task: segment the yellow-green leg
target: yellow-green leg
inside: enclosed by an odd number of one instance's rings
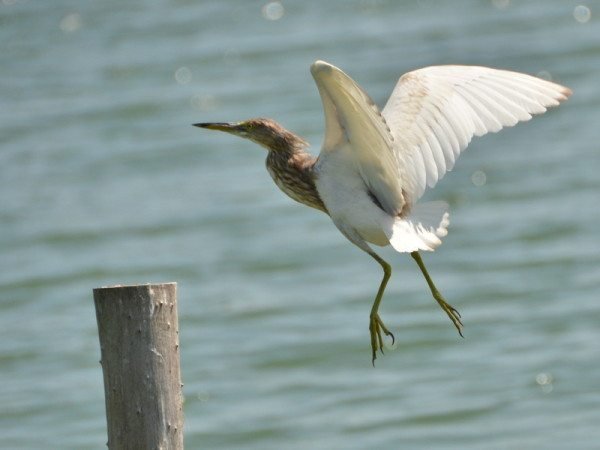
[[[383,278],[381,282],[374,302],[371,310],[369,327],[370,333],[372,352],[372,363],[374,366],[377,350],[380,350],[383,354],[383,341],[382,332],[387,336],[392,337],[392,345],[394,342],[394,336],[385,326],[378,313],[378,309],[381,301],[388,281],[391,276],[391,266],[374,252],[368,252],[381,266],[384,272]]]
[[[433,296],[440,306],[446,313],[457,329],[461,337],[464,337],[462,331],[463,325],[461,321],[461,316],[458,311],[444,300],[444,299],[437,289],[427,271],[419,253],[416,251],[411,253],[411,255],[415,260],[425,278]]]

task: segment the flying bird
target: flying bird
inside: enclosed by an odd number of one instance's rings
[[[383,335],[394,337],[382,320],[378,311],[392,267],[374,251],[370,244],[381,246],[391,245],[396,251],[410,254],[422,272],[434,298],[462,336],[463,326],[459,312],[446,301],[435,286],[421,258],[420,251],[433,251],[440,245],[449,225],[448,205],[441,201],[417,203],[427,187],[432,188],[453,166],[472,138],[526,121],[567,99],[572,92],[564,86],[521,73],[484,67],[451,65],[426,67],[406,73],[398,81],[383,109],[379,108],[364,90],[342,70],[324,61],[317,61],[310,66],[323,104],[325,120],[325,136],[318,158],[307,152],[308,143],[273,120],[262,118],[230,123],[218,122],[193,124],[199,127],[226,132],[255,142],[267,149],[266,167],[277,186],[292,199],[328,214],[335,225],[348,240],[375,259],[383,269],[383,275],[370,312],[369,325],[372,363],[384,348]]]

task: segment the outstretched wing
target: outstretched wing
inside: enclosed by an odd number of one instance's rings
[[[421,196],[427,186],[432,187],[452,168],[461,151],[467,147],[473,136],[480,136],[531,119],[532,115],[544,113],[547,107],[554,106],[567,99],[572,92],[563,86],[525,74],[476,66],[432,66],[407,73],[400,78],[382,112],[394,139],[394,147],[404,178],[402,183],[410,203],[415,203]]]
[[[337,167],[336,172],[340,174],[348,170],[358,172],[365,184],[386,212],[393,216],[399,215],[405,203],[401,183],[405,177],[400,171],[402,167],[399,163],[393,144],[393,137],[377,106],[364,91],[348,76],[338,68],[322,61],[317,61],[311,67],[311,72],[317,85],[323,103],[326,124],[325,137],[320,157],[322,160],[332,157],[332,153],[336,153],[335,158],[337,166],[342,164],[346,167]]]

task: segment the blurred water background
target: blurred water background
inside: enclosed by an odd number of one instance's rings
[[[461,0],[452,2],[371,0],[286,2],[161,0],[144,1],[1,0],[0,9],[0,447],[8,449],[99,449],[107,442],[103,390],[92,288],[117,283],[178,281],[187,449],[586,449],[600,446],[600,237],[599,233],[600,3],[596,1]],[[400,74],[421,66],[450,63],[488,65],[537,74],[570,86],[575,94],[569,102],[532,122],[476,140],[430,197],[452,203],[451,230],[441,249],[423,257],[441,292],[464,315],[465,339],[461,339],[433,299],[410,257],[382,250],[395,269],[380,312],[399,342],[371,367],[367,322],[369,309],[381,276],[378,265],[341,236],[326,216],[292,202],[277,190],[264,169],[265,151],[249,142],[191,127],[192,122],[272,117],[309,140],[317,153],[323,133],[322,108],[308,66],[318,58],[339,65],[383,105]]]

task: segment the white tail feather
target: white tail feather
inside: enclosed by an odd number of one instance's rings
[[[432,251],[442,243],[441,238],[447,235],[447,228],[449,224],[449,208],[447,203],[440,201],[435,201],[415,205],[412,210],[410,215],[405,219],[399,218],[395,220],[389,241],[393,248],[399,252],[410,252],[419,250]]]

